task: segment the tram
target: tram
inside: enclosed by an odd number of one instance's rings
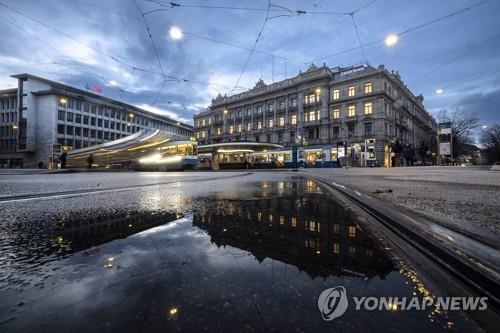
[[[68,168],[121,168],[137,170],[165,171],[172,170],[182,170],[191,169],[195,167],[197,163],[197,142],[188,140],[188,138],[164,131],[148,129],[144,129],[127,137],[97,145],[80,149],[70,151],[67,155],[67,164]]]

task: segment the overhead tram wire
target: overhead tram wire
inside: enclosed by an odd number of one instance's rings
[[[235,44],[228,42],[218,40],[210,37],[194,34],[189,32],[183,31],[184,35],[209,41],[223,45],[229,46],[234,48],[243,49],[241,50],[251,51],[251,48]],[[269,56],[288,61],[289,62],[293,62],[299,64],[307,64],[307,62],[302,60],[299,60],[278,55],[272,53],[259,50],[255,49],[253,53],[257,53]]]
[[[158,50],[154,41],[152,35],[149,25],[145,16],[145,14],[140,7],[137,2],[137,0],[132,0],[137,8],[142,17],[143,22],[145,26],[149,38],[157,60],[158,64],[163,76],[163,80],[160,89],[159,89],[153,102],[154,106],[157,102],[160,96],[168,77],[165,73],[160,57]],[[170,80],[172,80],[172,77],[169,77]]]
[[[202,39],[223,45],[229,46],[240,49],[250,51],[250,48],[228,42],[223,41],[219,40],[206,36],[204,36],[184,31],[183,30],[183,34],[192,37]],[[114,11],[104,7],[96,6],[87,2],[81,0],[77,0],[83,4],[100,9],[107,12],[117,15],[135,19],[135,20],[142,21],[140,17],[133,16],[119,12]],[[254,52],[270,56],[273,56],[277,58],[291,62],[294,62],[298,64],[307,64],[307,61],[299,60],[278,55],[272,53],[259,50],[255,50]],[[166,11],[166,8],[160,8],[153,10],[156,11]],[[153,11],[145,12],[145,16],[146,15],[153,12]],[[149,1],[154,3],[159,4],[157,1]]]
[[[409,82],[412,83],[416,82],[434,73],[440,69],[460,59],[479,48],[487,44],[493,40],[499,37],[500,37],[500,34],[497,34],[468,49],[464,52],[453,58],[437,66],[428,72],[422,75],[411,81]]]
[[[439,22],[452,17],[463,13],[477,7],[489,2],[491,0],[485,0],[469,6],[465,8],[455,11],[451,13],[432,20],[426,22],[407,29],[395,34],[398,36],[402,36],[420,29]],[[317,61],[326,59],[342,54],[357,50],[362,47],[358,46],[347,49],[325,56],[312,59],[307,63],[311,63]],[[372,41],[363,44],[364,47],[371,46],[382,43],[386,40],[384,39],[380,39]]]
[[[86,43],[79,40],[70,35],[50,26],[43,22],[10,6],[7,5],[0,1],[0,6],[4,7],[22,16],[39,24],[50,30],[92,50],[130,69],[160,76],[163,76],[163,74],[155,71],[139,67],[126,62],[114,56],[103,51],[97,49],[91,46]],[[218,84],[213,83],[204,81],[195,81],[184,78],[168,75],[179,82],[188,83],[195,83],[216,86],[224,88],[231,88],[231,86]],[[75,60],[81,60],[77,58],[73,57]],[[16,27],[21,29],[20,25]],[[50,48],[54,48],[53,46],[49,46]]]
[[[234,86],[231,90],[230,92],[233,92],[237,86],[238,86],[251,58],[263,32],[268,21],[271,7],[271,3],[270,0],[268,0],[268,6],[265,19],[262,26],[252,47],[246,60],[242,70],[239,75],[237,80]]]

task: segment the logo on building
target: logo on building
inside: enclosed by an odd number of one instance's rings
[[[347,309],[348,305],[348,302],[346,290],[343,286],[338,286],[331,288],[325,289],[320,295],[318,299],[318,307],[321,313],[322,317],[325,321],[330,321],[343,315]]]
[[[100,86],[94,85],[85,84],[85,89],[92,92],[100,94],[102,93],[102,88],[98,87]]]

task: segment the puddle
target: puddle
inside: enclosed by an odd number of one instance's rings
[[[4,235],[0,270],[2,274],[2,299],[0,303],[0,331],[137,332],[182,331],[412,331],[475,330],[473,326],[458,313],[427,311],[398,311],[397,307],[390,311],[356,311],[352,303],[344,315],[330,322],[323,321],[316,300],[324,289],[342,285],[350,296],[433,297],[410,268],[395,264],[384,248],[363,229],[346,210],[326,198],[317,184],[296,177],[289,180],[247,183],[240,191],[222,192],[212,189],[209,195],[198,195],[190,200],[190,208],[184,212],[158,209],[154,211],[113,211],[91,218],[86,215],[65,215],[41,222],[37,233],[29,233],[20,226],[15,230],[20,236]]]

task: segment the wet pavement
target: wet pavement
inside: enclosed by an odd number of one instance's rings
[[[478,328],[460,312],[419,311],[355,311],[352,307],[341,317],[329,322],[323,320],[317,306],[318,295],[326,288],[343,285],[350,296],[401,296],[435,297],[437,291],[426,285],[412,269],[365,229],[351,213],[325,196],[321,188],[311,180],[286,174],[219,173],[211,176],[224,178],[211,180],[205,175],[185,173],[161,186],[136,188],[123,191],[108,191],[64,197],[56,196],[35,200],[2,202],[0,245],[0,332],[133,332],[198,331],[341,331],[474,331]],[[105,177],[92,175],[75,188],[87,189],[96,180],[106,182]],[[151,184],[146,174],[137,174],[134,185]],[[129,184],[122,173],[123,182],[111,183],[120,176],[109,177],[105,186]],[[70,190],[59,184],[58,190]]]

